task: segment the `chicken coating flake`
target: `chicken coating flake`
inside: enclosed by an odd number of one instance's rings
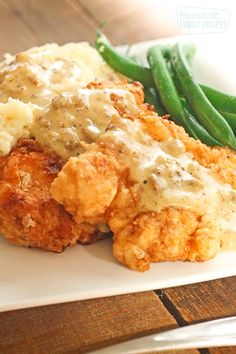
[[[22,139],[9,155],[0,158],[0,234],[4,235],[7,239],[19,245],[42,248],[42,249],[57,252],[61,252],[65,247],[74,245],[78,240],[82,243],[90,243],[95,241],[101,237],[101,233],[97,231],[97,227],[84,223],[79,225],[74,221],[69,213],[50,196],[50,187],[52,182],[64,163],[56,154],[44,152],[38,143],[31,139]]]
[[[167,120],[157,116],[149,107],[137,102],[141,111],[135,115],[126,115],[123,111],[120,119],[121,123],[116,119],[113,127],[93,144],[85,146],[85,152],[78,157],[72,158],[67,162],[54,181],[51,187],[51,192],[54,198],[70,212],[78,222],[97,223],[107,223],[112,231],[114,240],[113,253],[116,259],[134,270],[143,271],[149,269],[151,262],[170,261],[203,261],[214,257],[221,249],[223,229],[216,221],[220,205],[224,205],[220,212],[231,203],[236,216],[235,196],[236,180],[236,154],[229,149],[217,147],[211,148],[189,137],[184,129]],[[151,179],[157,196],[157,209],[147,208],[152,204],[143,205],[141,195],[145,196],[141,189],[150,183]],[[161,145],[162,151],[154,162],[155,168],[155,174],[145,166],[153,158],[151,154],[146,153],[150,137],[153,142],[155,149]],[[180,197],[187,195],[186,190],[190,193],[186,204],[179,205],[174,203],[179,194],[174,195],[173,203],[166,198],[169,192],[182,193]],[[136,140],[132,140],[132,131],[137,123],[141,132],[136,132],[135,139],[142,140],[144,152],[138,147],[132,150]],[[125,119],[130,126],[129,136],[123,134],[117,127],[124,125]],[[137,184],[136,175],[132,171],[135,163],[140,179]],[[193,208],[195,193],[196,198],[200,196],[197,208]],[[177,190],[173,191],[165,187],[167,181]],[[171,156],[172,164],[169,169],[163,164],[169,162]],[[174,141],[175,145],[170,155],[168,150]],[[139,164],[139,155],[143,156],[144,164]],[[180,161],[184,162],[185,157],[189,163],[181,166]],[[181,173],[179,166],[184,170],[183,178],[179,178]],[[145,169],[151,172],[146,180]],[[217,198],[221,194],[225,197],[226,201]],[[173,165],[176,171],[173,176]]]

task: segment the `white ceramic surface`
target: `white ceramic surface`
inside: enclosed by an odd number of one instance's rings
[[[126,268],[114,260],[112,256],[112,240],[104,240],[94,245],[86,246],[77,246],[60,254],[49,253],[38,250],[22,248],[13,245],[1,238],[0,243],[0,311],[16,309],[63,302],[142,291],[186,284],[209,280],[232,275],[236,275],[236,253],[232,252],[222,253],[212,260],[204,263],[180,263],[182,262],[153,264],[150,271],[143,273],[134,272]],[[186,41],[196,41],[198,49],[194,63],[194,69],[198,78],[202,82],[208,83],[236,95],[235,74],[235,54],[226,37],[206,36],[186,37]],[[151,42],[135,44],[131,50],[142,57]],[[176,42],[176,38],[170,40]]]

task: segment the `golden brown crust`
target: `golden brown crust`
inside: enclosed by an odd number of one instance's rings
[[[135,184],[130,183],[127,172],[120,170],[113,152],[104,150],[104,146],[98,145],[83,154],[78,158],[69,161],[52,184],[52,193],[56,200],[63,203],[67,209],[75,215],[79,222],[95,223],[100,222],[108,223],[114,235],[113,253],[118,260],[132,269],[142,271],[148,270],[151,262],[183,260],[202,261],[212,258],[219,252],[221,245],[218,228],[210,218],[189,210],[173,207],[165,208],[159,212],[141,212],[138,207],[139,195]],[[84,204],[85,193],[74,199],[70,198],[82,183],[84,191],[89,189],[90,196],[95,196],[87,199],[85,209]],[[110,204],[103,208],[93,208],[97,201],[95,187],[100,192],[99,201],[104,194],[104,200],[111,200]],[[102,179],[99,167],[101,164],[110,171],[113,179],[117,182],[112,183],[112,179]],[[110,186],[111,184],[118,191],[113,198]],[[92,175],[86,172],[92,170],[93,184],[88,183]],[[77,178],[71,179],[71,171],[75,174]],[[99,165],[95,162],[99,153]],[[62,189],[62,185],[67,185],[68,189]],[[117,180],[113,178],[116,172]],[[83,163],[83,169],[80,168]]]
[[[124,171],[119,162],[119,157],[116,151],[100,142],[88,147],[86,152],[77,158],[68,161],[53,183],[52,188],[52,195],[65,206],[67,210],[75,215],[79,222],[86,222],[94,224],[98,222],[107,222],[114,234],[114,241],[113,252],[115,257],[124,264],[135,270],[144,271],[148,269],[151,262],[183,260],[196,261],[203,261],[214,257],[221,248],[221,242],[218,228],[210,217],[185,209],[174,207],[165,208],[158,212],[144,212],[138,208],[139,195],[134,184],[130,183],[128,171]],[[158,117],[149,106],[144,105],[139,94],[137,101],[141,110],[136,117],[124,114],[120,112],[123,117],[130,119],[138,119],[142,121],[142,130],[158,141],[163,141],[172,136],[181,140],[184,144],[187,152],[191,153],[200,164],[208,169],[219,180],[236,187],[236,155],[232,150],[218,147],[211,148],[194,139],[190,138],[183,128],[166,119]],[[84,191],[89,190],[90,198],[87,199],[85,204],[86,193],[73,193],[82,186]],[[101,175],[101,165],[111,173],[105,176]],[[99,196],[98,208],[92,208],[98,201]],[[67,190],[61,187],[66,184]],[[101,195],[95,192],[100,189]],[[72,172],[74,177],[72,182],[71,176]]]
[[[112,82],[112,81],[101,82],[93,81],[95,82],[90,82],[87,86],[87,88],[92,89],[110,89],[115,88],[127,90],[127,89],[133,94],[138,105],[139,105],[143,104],[144,100],[144,93],[142,84],[139,82],[133,82],[129,84],[127,80],[123,79],[125,80]]]
[[[231,184],[236,189],[236,155],[232,149],[220,147],[209,147],[199,141],[192,138],[185,132],[184,128],[167,119],[161,118],[157,119],[156,114],[151,112],[143,111],[139,117],[143,122],[143,130],[147,132],[155,140],[162,141],[172,137],[179,139],[184,143],[187,152],[191,153],[202,166],[209,168],[214,176],[223,182]]]
[[[73,220],[71,215],[65,211],[64,207],[60,205],[51,197],[50,188],[52,182],[62,167],[63,162],[56,154],[44,152],[42,148],[33,139],[22,139],[9,155],[0,159],[0,233],[13,242],[22,245],[33,247],[38,247],[43,249],[57,252],[61,252],[65,247],[74,245],[79,240],[83,243],[89,243],[94,241],[101,236],[96,230],[95,226],[85,224],[79,225]]]

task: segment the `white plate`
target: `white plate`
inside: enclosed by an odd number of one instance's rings
[[[2,311],[70,301],[142,291],[174,286],[209,280],[232,275],[236,275],[236,253],[231,252],[219,254],[215,259],[204,263],[180,263],[182,262],[153,264],[150,271],[143,273],[134,272],[126,268],[114,260],[112,256],[112,245],[111,240],[104,240],[94,245],[86,246],[77,246],[60,254],[49,253],[37,250],[22,248],[12,245],[2,238],[0,244],[0,310]],[[198,52],[195,62],[198,77],[202,82],[211,83],[215,86],[236,94],[236,87],[232,73],[236,72],[234,65],[236,61],[232,56],[236,54],[227,49],[226,40],[219,40],[213,35],[210,42],[207,36],[193,38],[198,44]],[[151,42],[134,45],[132,50],[142,56]],[[186,40],[194,40],[188,36]]]

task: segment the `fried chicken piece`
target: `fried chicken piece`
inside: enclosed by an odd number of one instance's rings
[[[114,235],[113,253],[118,260],[132,269],[140,271],[148,270],[151,262],[183,260],[202,261],[213,257],[220,249],[219,232],[213,222],[202,215],[181,208],[169,207],[158,213],[151,212],[139,213],[137,206],[139,197],[135,187],[130,183],[127,172],[120,175],[115,167],[117,162],[100,151],[90,151],[83,154],[78,158],[71,158],[53,183],[51,188],[53,197],[64,205],[67,210],[72,213],[78,222],[88,222],[92,224],[101,223],[108,223]],[[86,191],[90,191],[88,199]]]
[[[133,159],[127,159],[127,144],[131,149],[135,142],[132,138],[132,122],[138,121],[141,133],[137,132],[135,138],[141,139],[144,152],[138,146],[137,151],[145,156],[145,139],[152,138],[152,140],[164,143],[172,138],[180,140],[184,148],[182,154],[188,156],[193,161],[206,168],[213,182],[226,183],[236,189],[236,154],[229,149],[217,147],[211,148],[189,137],[184,129],[165,119],[159,118],[149,107],[139,103],[140,111],[135,117],[122,115],[120,121],[128,119],[131,129],[125,138],[120,138],[119,121],[114,121],[114,127],[98,139],[96,143],[85,146],[86,152],[75,158],[71,158],[65,165],[52,184],[51,190],[53,197],[69,211],[78,222],[99,223],[107,223],[112,231],[114,240],[113,249],[114,256],[121,262],[134,270],[144,271],[149,268],[151,262],[170,261],[204,261],[213,257],[221,250],[221,229],[215,221],[214,215],[206,213],[204,208],[195,210],[186,206],[181,207],[170,203],[154,211],[143,208],[140,198],[142,187],[132,175],[132,165],[138,158],[138,154],[133,151],[130,155],[134,154]],[[162,162],[160,158],[156,164],[157,169]],[[142,175],[142,164],[137,170]],[[143,185],[148,182],[143,174]],[[149,157],[151,161],[152,154],[144,161],[147,165]],[[177,155],[178,145],[173,153]],[[118,145],[115,139],[121,139]],[[170,168],[167,172],[171,175],[172,171]],[[199,173],[193,170],[190,174]],[[158,189],[155,184],[157,194]],[[198,188],[202,188],[201,184]]]
[[[66,212],[63,206],[58,204],[50,195],[50,187],[52,182],[63,165],[63,162],[56,154],[44,152],[38,143],[31,139],[22,139],[9,155],[0,158],[0,233],[14,243],[25,246],[43,248],[41,249],[57,252],[61,252],[65,247],[74,245],[78,240],[82,243],[90,243],[95,241],[100,238],[101,234],[95,226],[84,223],[79,225],[73,220],[70,214]]]

